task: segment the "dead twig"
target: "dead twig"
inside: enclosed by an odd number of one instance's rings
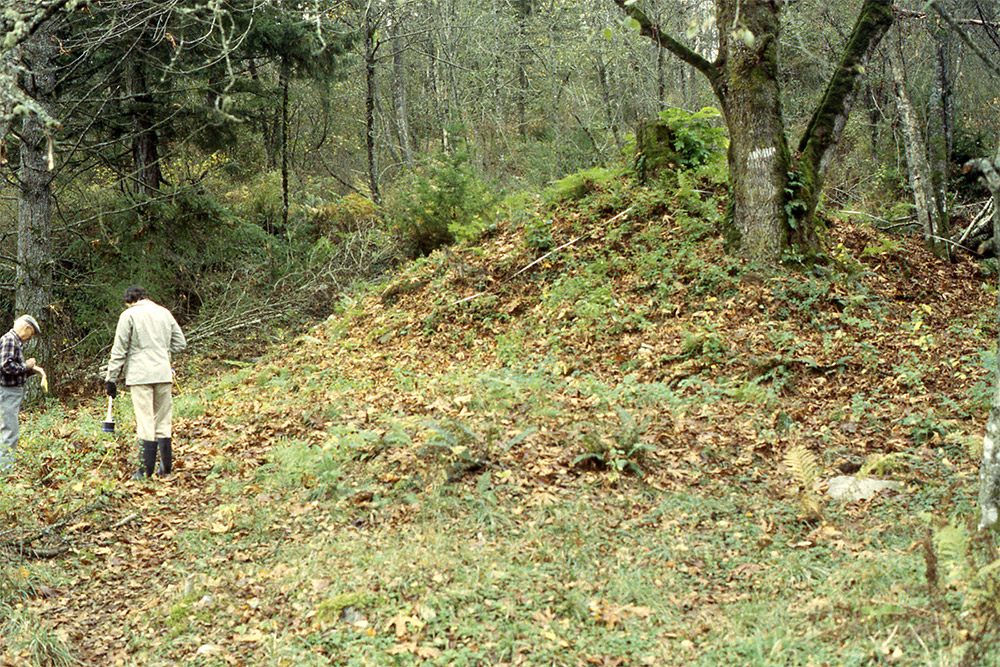
[[[36,533],[0,542],[0,550],[8,551],[38,557],[53,557],[66,551],[69,547],[63,546],[49,549],[37,548],[30,545],[36,542],[51,537],[64,527],[84,516],[104,507],[107,503],[102,499],[71,512],[62,518]]]

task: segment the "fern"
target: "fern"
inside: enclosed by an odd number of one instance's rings
[[[818,490],[820,479],[821,470],[817,457],[807,448],[802,444],[792,447],[785,455],[784,462],[794,478],[800,485],[799,501],[801,506],[800,518],[806,521],[818,521],[823,519],[822,512],[822,506]]]
[[[987,532],[974,532],[968,526],[953,519],[947,523],[935,521],[932,516],[926,515],[933,525],[933,540],[927,540],[928,582],[937,598],[947,589],[954,589],[961,597],[961,616],[967,639],[956,651],[963,656],[961,665],[983,664],[984,657],[996,654],[1000,640],[997,629],[1000,625],[1000,564],[993,536]],[[939,561],[946,573],[944,582],[937,582],[936,565]]]
[[[940,562],[945,566],[946,582],[951,585],[959,584],[963,586],[968,584],[969,574],[968,560],[969,548],[969,535],[966,529],[962,526],[953,522],[937,530],[934,539]]]
[[[801,444],[793,447],[786,453],[784,462],[795,479],[806,492],[815,492],[820,476],[820,466],[814,453]]]

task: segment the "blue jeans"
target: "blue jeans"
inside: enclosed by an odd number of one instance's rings
[[[13,463],[14,456],[18,443],[19,425],[18,421],[20,409],[25,395],[24,386],[14,387],[8,387],[0,386],[0,476],[8,472]]]

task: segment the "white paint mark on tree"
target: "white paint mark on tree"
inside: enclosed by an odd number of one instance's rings
[[[753,150],[750,154],[749,158],[752,167],[760,163],[762,166],[771,160],[776,155],[776,149],[773,147],[768,147],[766,148],[760,148]]]

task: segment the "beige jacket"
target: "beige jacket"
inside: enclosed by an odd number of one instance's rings
[[[173,382],[171,355],[182,351],[186,346],[185,338],[177,322],[168,310],[148,299],[144,299],[132,304],[120,315],[106,375],[106,382],[117,382],[124,369],[125,382],[126,386]]]

